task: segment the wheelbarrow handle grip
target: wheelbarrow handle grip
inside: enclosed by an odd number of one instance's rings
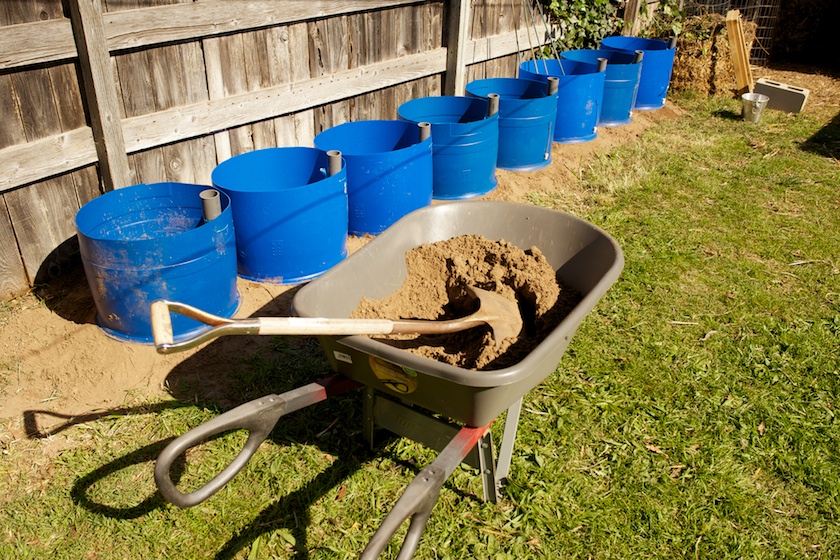
[[[337,374],[278,395],[268,395],[241,405],[222,414],[213,419],[194,428],[172,441],[159,455],[154,470],[154,478],[162,496],[171,503],[182,508],[192,507],[204,501],[218,491],[244,467],[270,433],[282,416],[324,400],[329,397],[359,387],[359,383],[341,375]],[[198,490],[185,494],[179,491],[170,477],[171,467],[175,460],[189,449],[221,433],[240,429],[249,430],[249,437],[242,449],[230,464]]]
[[[153,301],[150,307],[150,317],[152,333],[155,346],[159,347],[165,345],[169,345],[173,343],[174,339],[172,323],[168,305],[166,301],[161,300]]]
[[[444,470],[429,466],[421,471],[409,485],[393,507],[374,535],[361,555],[360,560],[373,560],[379,557],[399,529],[403,522],[410,519],[408,530],[397,558],[401,560],[412,558],[418,546],[428,520],[447,476]]]
[[[478,428],[468,427],[462,428],[432,463],[423,469],[408,486],[373,536],[360,557],[361,560],[373,560],[379,557],[404,522],[410,519],[408,530],[396,560],[410,560],[413,556],[444,483],[489,429],[490,424]]]
[[[204,501],[218,491],[244,467],[271,431],[279,419],[285,412],[287,401],[278,395],[269,395],[241,405],[215,418],[192,429],[170,443],[159,455],[154,470],[155,481],[163,497],[172,504],[183,508],[192,507]],[[217,434],[238,429],[245,429],[249,431],[248,439],[242,449],[231,463],[212,479],[199,489],[187,494],[180,492],[170,478],[171,467],[175,460],[189,449],[208,440]]]

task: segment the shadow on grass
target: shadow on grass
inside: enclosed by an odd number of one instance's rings
[[[260,535],[287,527],[295,540],[296,557],[308,558],[309,554],[306,546],[307,530],[312,521],[309,512],[311,506],[358,470],[370,454],[364,452],[360,458],[354,453],[358,448],[344,451],[345,457],[338,456],[335,462],[304,485],[265,508],[243,528],[233,535],[214,557],[221,560],[234,558],[239,552],[252,544]],[[80,478],[73,484],[70,495],[74,503],[95,514],[114,519],[125,520],[136,519],[168,504],[158,490],[136,504],[120,507],[97,501],[89,495],[96,484],[122,470],[132,466],[154,461],[163,449],[175,438],[168,438],[143,447],[99,467]],[[171,480],[177,485],[185,469],[185,462],[182,455],[174,464],[170,472]],[[335,453],[334,445],[321,446],[321,450],[328,453]],[[279,437],[270,437],[277,445]],[[232,523],[238,523],[240,519],[228,519]],[[319,443],[315,437],[310,443]]]
[[[24,411],[23,416],[24,430],[29,439],[43,439],[54,435],[78,425],[94,422],[103,418],[115,416],[126,416],[151,414],[194,405],[190,403],[181,403],[172,401],[155,404],[142,405],[131,407],[122,407],[75,415],[71,415],[53,411],[34,409]],[[50,427],[41,428],[41,423],[44,418],[63,420],[65,422],[54,425],[50,422]]]
[[[309,558],[309,553],[306,546],[307,528],[311,523],[309,508],[331,490],[340,487],[341,483],[359,470],[363,462],[351,456],[347,458],[340,458],[300,488],[282,497],[264,509],[241,530],[231,538],[214,557],[219,560],[233,559],[241,551],[250,545],[262,534],[284,528],[289,529],[295,541],[294,547],[298,558]]]
[[[165,501],[157,491],[138,504],[122,508],[97,502],[89,497],[89,489],[101,480],[121,470],[134,465],[153,461],[158,455],[174,438],[167,438],[131,452],[116,460],[101,466],[76,481],[71,489],[70,496],[75,503],[94,513],[116,519],[135,519],[165,505]],[[173,481],[177,482],[183,473],[185,464],[182,457],[178,459],[170,472]]]
[[[310,410],[302,410],[283,418],[267,440],[278,447],[292,443],[317,447],[322,452],[337,458],[330,466],[300,487],[278,499],[248,521],[235,516],[223,521],[237,527],[245,520],[246,525],[234,533],[214,556],[220,559],[234,558],[261,535],[285,528],[289,530],[295,541],[296,557],[308,558],[307,533],[311,523],[310,509],[319,499],[340,487],[343,481],[357,471],[367,458],[374,455],[362,445],[360,434],[337,426],[332,419],[350,405],[357,409],[361,408],[361,402],[348,396],[336,397],[336,403],[325,403]],[[168,506],[157,488],[148,496],[128,505],[113,505],[124,500],[96,498],[93,489],[108,478],[127,468],[154,462],[163,450],[175,438],[167,438],[142,447],[98,467],[74,481],[70,494],[73,502],[95,515],[122,520],[136,519],[157,509]],[[186,468],[186,459],[181,454],[173,464],[169,476],[174,484],[178,484]],[[138,489],[125,490],[126,495],[135,495]],[[205,443],[224,435],[224,433],[207,439]]]
[[[714,116],[722,119],[735,120],[743,120],[742,113],[729,110],[721,109],[723,110],[718,110],[713,112]]]
[[[835,159],[840,159],[840,111],[829,123],[814,134],[801,144],[801,149],[822,156]]]

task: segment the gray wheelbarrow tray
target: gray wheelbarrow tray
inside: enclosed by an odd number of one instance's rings
[[[360,382],[471,426],[481,426],[488,423],[554,371],[579,325],[617,278],[623,266],[623,255],[617,243],[604,232],[588,222],[566,214],[525,204],[488,201],[467,201],[430,206],[409,214],[353,255],[298,291],[293,301],[293,310],[300,316],[349,317],[362,297],[380,299],[400,289],[407,273],[405,256],[412,248],[466,234],[480,234],[492,240],[503,239],[522,249],[539,248],[564,282],[581,293],[583,298],[561,323],[525,358],[513,366],[501,370],[479,371],[464,369],[413,354],[365,336],[318,337],[334,371]],[[382,383],[382,367],[412,377],[408,393],[394,390],[394,384]]]
[[[560,323],[536,348],[514,366],[496,370],[474,371],[438,362],[363,336],[321,336],[319,340],[335,375],[280,395],[269,395],[231,410],[175,439],[159,456],[155,469],[155,480],[164,498],[181,507],[193,506],[207,499],[238,473],[284,415],[344,391],[365,385],[367,391],[398,397],[401,402],[417,406],[465,424],[443,449],[435,461],[420,472],[391,510],[363,552],[362,559],[377,558],[405,520],[411,521],[397,559],[411,559],[445,480],[488,434],[490,423],[506,409],[515,410],[514,435],[519,409],[513,405],[555,370],[578,326],[618,277],[623,267],[623,254],[615,241],[599,228],[574,216],[525,204],[489,201],[461,201],[430,206],[410,213],[351,256],[299,290],[293,300],[293,312],[300,317],[349,317],[362,297],[380,299],[400,289],[407,273],[405,256],[412,248],[466,234],[478,234],[492,240],[503,239],[523,249],[538,247],[564,284],[579,291],[583,298]],[[248,429],[249,438],[239,455],[217,476],[201,488],[189,494],[181,494],[169,477],[173,462],[188,449],[219,433],[235,429]]]

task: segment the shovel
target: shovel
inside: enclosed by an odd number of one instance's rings
[[[337,336],[360,335],[417,334],[449,334],[482,325],[490,326],[497,350],[505,339],[518,336],[522,329],[523,323],[517,304],[499,294],[470,286],[466,286],[467,291],[480,302],[476,312],[461,318],[441,321],[427,320],[405,320],[299,317],[262,317],[242,319],[230,319],[217,316],[185,304],[166,300],[157,300],[151,304],[151,323],[155,347],[159,353],[166,354],[186,350],[223,335],[332,335]],[[174,341],[170,312],[175,312],[213,327],[194,337],[178,342]]]

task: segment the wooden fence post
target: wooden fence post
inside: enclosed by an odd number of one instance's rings
[[[444,95],[463,95],[465,91],[466,79],[465,51],[466,45],[470,38],[469,33],[470,9],[471,0],[449,0],[448,4],[449,8],[446,43],[447,55],[444,88]]]
[[[101,0],[69,0],[72,27],[77,49],[82,77],[82,85],[90,116],[92,130],[100,167],[100,172],[106,191],[131,185],[131,176],[121,123],[121,117],[112,63],[106,40],[102,11]]]
[[[623,34],[628,35],[634,35],[637,33],[639,26],[639,19],[642,0],[628,0],[625,6],[624,17],[624,27]]]

